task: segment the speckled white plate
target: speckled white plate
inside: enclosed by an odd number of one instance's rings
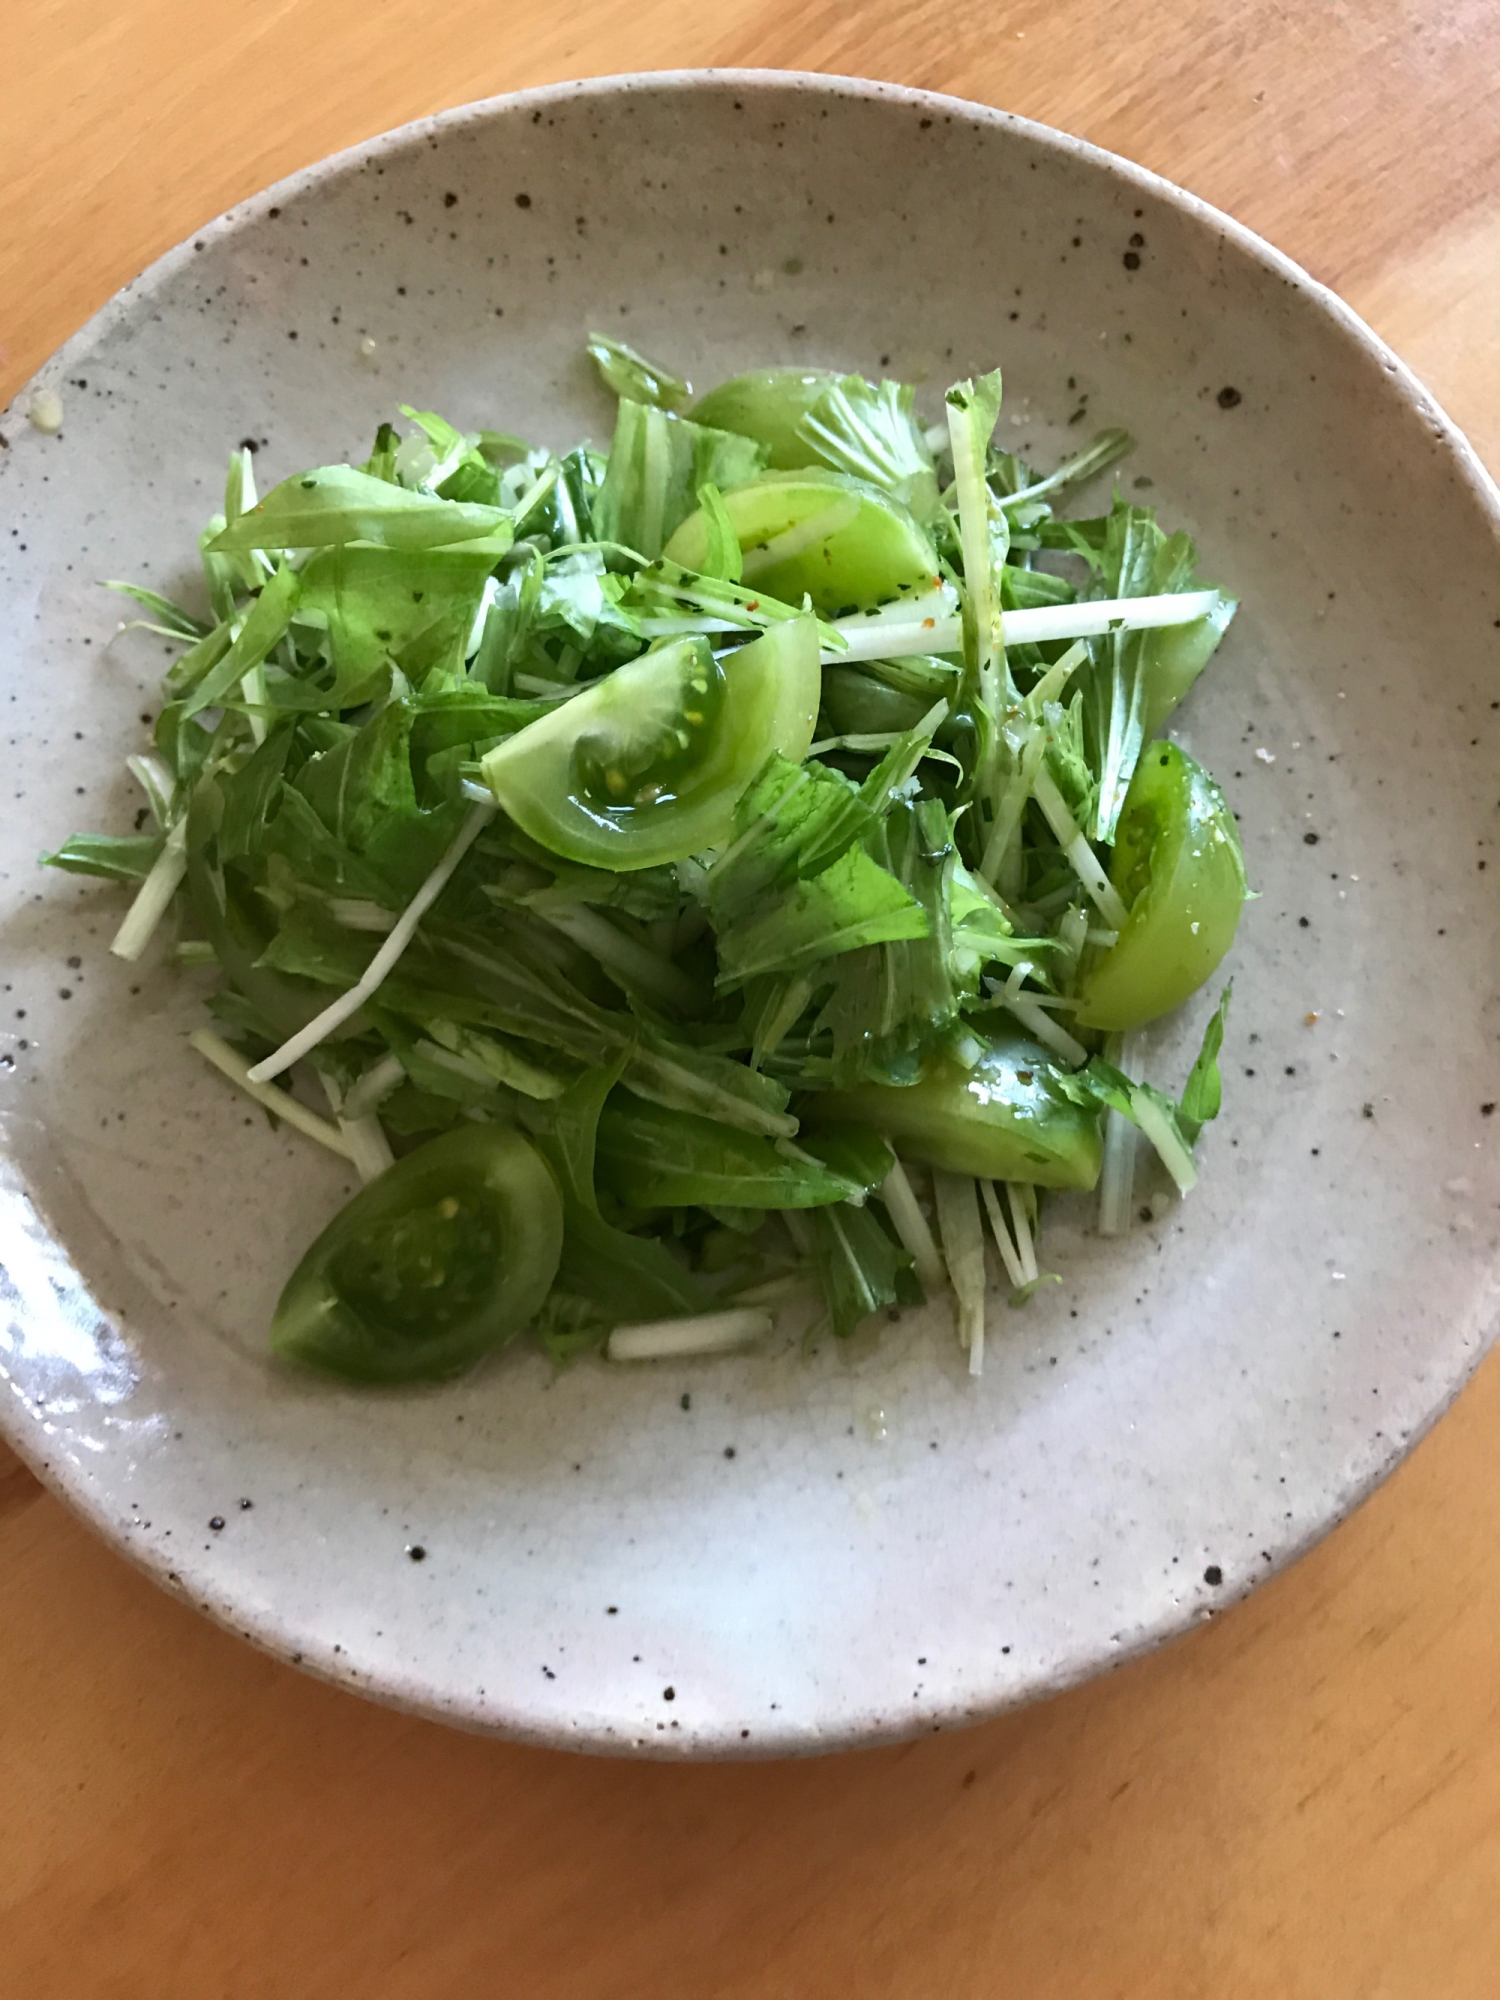
[[[826,1749],[967,1722],[1090,1675],[1228,1605],[1348,1512],[1446,1405],[1494,1334],[1496,1303],[1496,753],[1500,743],[1500,503],[1471,453],[1411,377],[1339,302],[1238,226],[1140,170],[1031,124],[934,96],[820,78],[720,72],[542,90],[440,117],[326,162],[216,222],[125,291],[43,371],[65,409],[60,437],[0,418],[0,696],[7,756],[0,858],[0,1425],[22,1453],[104,1535],[161,1581],[253,1641],[351,1688],[461,1724],[557,1745],[699,1756]],[[126,827],[137,806],[119,766],[152,708],[162,654],[140,635],[108,643],[120,608],[94,581],[124,575],[172,588],[220,488],[227,445],[257,439],[260,480],[358,451],[402,399],[564,446],[611,420],[579,349],[597,323],[709,381],[756,362],[805,360],[924,378],[933,406],[945,380],[1004,361],[1007,435],[1046,462],[1095,423],[1125,422],[1141,440],[1125,474],[1199,537],[1204,572],[1238,589],[1244,608],[1181,733],[1228,784],[1261,897],[1241,928],[1224,1116],[1205,1138],[1201,1190],[1121,1245],[1092,1238],[1086,1207],[1055,1211],[1046,1250],[1066,1283],[1014,1315],[997,1302],[985,1377],[974,1385],[937,1310],[819,1353],[561,1374],[522,1352],[439,1391],[360,1395],[269,1367],[263,1329],[289,1263],[349,1191],[339,1168],[246,1109],[183,1045],[200,1005],[194,977],[109,958],[118,897],[34,868],[37,851],[79,825]],[[1162,1080],[1179,1082],[1200,1009],[1155,1054]]]

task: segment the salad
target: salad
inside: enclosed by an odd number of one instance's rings
[[[249,449],[232,454],[223,510],[200,537],[208,616],[126,583],[147,627],[176,644],[151,748],[126,760],[147,798],[136,833],[74,836],[45,860],[135,888],[113,951],[137,959],[169,917],[176,959],[218,973],[194,1049],[279,1118],[350,1161],[365,1184],[296,1264],[270,1329],[279,1355],[365,1383],[448,1376],[525,1333],[560,1360],[595,1347],[617,1360],[729,1350],[763,1338],[783,1302],[816,1293],[820,1328],[844,1336],[875,1311],[950,1293],[973,1373],[984,1360],[988,1238],[1019,1304],[1052,1276],[1038,1265],[1037,1219],[1049,1190],[1098,1190],[1100,1230],[1128,1230],[1138,1133],[1185,1194],[1200,1128],[1218,1112],[1226,988],[1179,1099],[1140,1078],[1138,1031],[1208,982],[1231,945],[1247,889],[1234,819],[1212,778],[1161,731],[1216,649],[1236,602],[1194,576],[1195,546],[1117,490],[1108,509],[1072,518],[1063,508],[1132,446],[1114,429],[1044,475],[996,444],[1000,372],[949,389],[941,422],[924,429],[911,387],[812,369],[760,369],[704,394],[620,343],[594,335],[588,350],[619,405],[611,449],[557,453],[413,409],[380,428],[365,464],[309,469],[257,498]]]

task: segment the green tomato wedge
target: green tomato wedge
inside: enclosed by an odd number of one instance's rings
[[[1142,635],[1141,677],[1143,690],[1142,729],[1147,739],[1156,737],[1204,670],[1238,609],[1238,600],[1221,591],[1217,603],[1204,617],[1185,625],[1162,628]]]
[[[729,839],[736,801],[773,751],[801,763],[812,741],[822,686],[816,621],[803,616],[780,623],[749,644],[716,660],[700,636],[674,641],[612,671],[487,753],[481,767],[495,798],[522,830],[550,851],[576,862],[621,872],[682,860]]]
[[[796,469],[819,463],[813,447],[797,434],[800,421],[839,378],[831,371],[773,368],[753,371],[725,382],[701,397],[688,413],[695,423],[747,437],[770,448],[771,469]]]
[[[1142,753],[1122,810],[1111,862],[1111,879],[1130,913],[1115,945],[1105,951],[1083,978],[1076,1021],[1082,1026],[1126,1033],[1178,1006],[1212,976],[1233,941],[1248,886],[1235,821],[1214,779],[1175,745],[1153,741]]]
[[[271,1348],[282,1356],[353,1381],[388,1383],[451,1377],[520,1332],[540,1308],[557,1273],[563,1242],[563,1207],[553,1173],[536,1149],[510,1127],[474,1124],[432,1140],[397,1163],[353,1198],[305,1253],[281,1295],[272,1324]]]
[[[743,551],[743,582],[788,603],[800,604],[807,595],[816,611],[826,616],[873,608],[905,592],[929,589],[938,581],[938,557],[929,539],[905,507],[867,483],[826,469],[766,474],[723,495],[723,504]],[[701,509],[681,523],[666,546],[666,557],[688,568],[701,569],[709,553],[709,523]]]
[[[965,1067],[947,1055],[928,1061],[918,1082],[911,1086],[862,1085],[848,1091],[821,1093],[805,1107],[806,1115],[858,1121],[883,1134],[900,1155],[959,1174],[1089,1191],[1097,1181],[1103,1157],[1098,1110],[1074,1104],[1048,1084],[1057,1067],[1041,1046],[1016,1035],[986,1042],[972,1067]]]

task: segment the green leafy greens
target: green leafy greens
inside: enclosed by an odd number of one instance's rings
[[[1000,372],[953,386],[940,424],[924,428],[911,385],[783,368],[735,379],[695,405],[684,377],[599,333],[587,349],[616,407],[610,450],[557,453],[411,407],[380,428],[366,462],[292,473],[259,499],[248,450],[231,456],[223,507],[202,534],[203,610],[124,582],[144,626],[175,648],[151,747],[127,760],[147,799],[134,832],[72,835],[46,861],[134,891],[113,949],[135,959],[166,922],[184,962],[216,964],[220,980],[193,1046],[273,1115],[352,1162],[371,1188],[305,1257],[277,1315],[277,1351],[368,1380],[444,1371],[513,1336],[520,1318],[559,1362],[599,1345],[622,1358],[723,1350],[763,1336],[776,1303],[813,1292],[830,1333],[951,1286],[972,1372],[983,1360],[987,1258],[995,1255],[1018,1304],[1056,1277],[1037,1266],[1038,1188],[1100,1188],[1112,1228],[1128,1225],[1135,1130],[1186,1193],[1202,1128],[1219,1113],[1227,986],[1179,1101],[1139,1077],[1138,1027],[1208,979],[1231,938],[1245,884],[1233,820],[1211,780],[1179,750],[1145,756],[1228,628],[1235,600],[1196,579],[1194,545],[1124,498],[1082,519],[1056,510],[1132,448],[1112,429],[1044,475],[995,444]]]

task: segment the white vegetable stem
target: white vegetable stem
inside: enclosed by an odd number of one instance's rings
[[[1039,721],[1048,702],[1060,701],[1067,684],[1074,672],[1084,665],[1089,657],[1087,647],[1080,641],[1071,646],[1067,652],[1047,670],[1024,698],[1024,707],[1027,715],[1034,724]]]
[[[622,932],[605,915],[580,905],[563,908],[543,908],[536,912],[598,962],[607,972],[613,971],[650,993],[653,997],[692,1015],[699,1011],[705,998],[698,984],[675,965]]]
[[[210,1029],[198,1029],[189,1036],[189,1044],[248,1095],[282,1120],[342,1157],[352,1159],[350,1148],[340,1128],[305,1107],[285,1090],[255,1082],[243,1057]]]
[[[360,1076],[351,1088],[344,1102],[345,1113],[352,1118],[361,1119],[371,1114],[381,1101],[404,1082],[406,1073],[400,1060],[393,1052],[381,1057]]]
[[[805,1275],[791,1272],[736,1291],[730,1295],[731,1304],[737,1308],[764,1308],[807,1299],[814,1295],[812,1286]]]
[[[1033,726],[1018,746],[1013,764],[1000,789],[993,822],[978,872],[992,886],[1004,882],[1013,896],[1020,888],[1018,869],[1020,862],[1019,835],[1023,817],[1046,749],[1046,732]]]
[[[111,944],[112,953],[128,961],[138,961],[186,873],[186,817],[179,819],[168,831],[160,854],[144,879]]]
[[[1122,1237],[1129,1233],[1132,1221],[1134,1181],[1138,1134],[1136,1124],[1119,1112],[1111,1109],[1106,1115],[1102,1164],[1099,1185],[1098,1231],[1105,1237]],[[1106,1058],[1134,1083],[1139,1080],[1143,1038],[1138,1032],[1125,1037],[1112,1038],[1105,1051]]]
[[[824,661],[878,659],[910,652],[957,651],[962,645],[957,591],[952,584],[939,580],[934,587],[910,594],[875,611],[834,621],[830,628],[840,635],[844,644],[824,650]],[[941,647],[935,642],[940,629],[948,637]]]
[[[379,934],[388,934],[396,925],[397,915],[368,899],[332,897],[325,906],[330,920],[341,927],[351,930]]]
[[[802,522],[787,529],[761,544],[753,544],[743,551],[743,579],[748,582],[778,565],[815,547],[851,523],[859,512],[860,501],[857,495],[850,495]]]
[[[1025,1282],[1034,1283],[1039,1274],[1028,1213],[1026,1192],[1022,1184],[1006,1182],[1007,1203]]]
[[[1010,1231],[1004,1219],[993,1183],[982,1179],[978,1184],[997,1248],[1013,1288],[1020,1289],[1027,1281],[1023,1264],[1017,1253]]]
[[[379,1178],[395,1161],[388,1139],[378,1120],[372,1114],[350,1118],[345,1115],[345,1101],[338,1085],[333,1078],[325,1074],[322,1079],[339,1131],[362,1183],[367,1184]]]
[[[1140,1090],[1132,1091],[1131,1101],[1140,1130],[1154,1147],[1182,1195],[1188,1194],[1197,1183],[1197,1171],[1191,1154],[1182,1143],[1170,1120],[1160,1106]]]
[[[1129,913],[1083,832],[1078,826],[1049,771],[1042,764],[1034,777],[1032,791],[1080,882],[1104,918],[1107,926],[1117,931],[1124,927]]]
[[[170,813],[170,804],[175,786],[175,779],[163,760],[153,752],[127,757],[126,766],[145,791],[153,814],[159,826],[166,826]]]
[[[379,1178],[394,1162],[394,1156],[382,1127],[374,1115],[358,1120],[338,1119],[338,1128],[346,1143],[349,1155],[363,1184],[368,1184]]]
[[[960,1342],[969,1352],[969,1373],[975,1377],[982,1372],[985,1330],[985,1277],[982,1223],[974,1179],[934,1168],[933,1183],[944,1251],[958,1303],[957,1323]]]
[[[248,670],[242,678],[240,690],[242,698],[249,710],[247,718],[253,742],[258,746],[266,741],[268,727],[264,712],[269,699],[263,662]]]
[[[958,499],[960,541],[975,630],[975,666],[981,693],[992,716],[997,711],[997,650],[999,606],[989,528],[990,495],[985,478],[984,454],[989,439],[979,440],[966,404],[961,407],[950,401],[947,408],[950,444]],[[922,650],[949,650],[930,646]]]
[[[1101,635],[1112,629],[1153,629],[1189,623],[1209,614],[1219,599],[1217,591],[1206,590],[1020,609],[1000,613],[1000,632],[1004,645],[1058,641]],[[888,620],[842,619],[832,625],[848,642],[846,649],[827,649],[823,657],[828,661],[892,658],[914,653],[950,653],[962,649],[962,619],[948,612],[920,617],[910,615],[917,607],[908,603]]]
[[[948,1274],[940,1250],[919,1204],[902,1162],[897,1157],[880,1189],[881,1197],[902,1245],[912,1257],[917,1276],[928,1299],[934,1299],[946,1288]]]
[[[494,814],[494,805],[475,805],[447,852],[420,887],[356,985],[329,1006],[276,1051],[248,1071],[251,1082],[266,1083],[302,1057],[358,1011],[389,974],[412,939],[421,920],[451,878],[465,852]]]
[[[1058,1023],[1051,1019],[1038,997],[1025,993],[1021,983],[1033,969],[1029,961],[1023,960],[1017,963],[995,997],[1037,1040],[1072,1067],[1081,1067],[1088,1059],[1088,1051]]]
[[[774,1320],[766,1310],[742,1307],[714,1313],[616,1326],[607,1339],[606,1358],[617,1361],[635,1361],[734,1352],[769,1334]]]

